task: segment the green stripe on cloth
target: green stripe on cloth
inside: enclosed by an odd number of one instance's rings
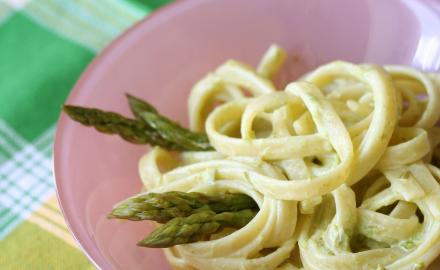
[[[0,102],[0,113],[0,269],[94,269],[78,249],[65,224],[55,198],[51,157],[55,123],[59,115],[61,106],[78,77],[94,56],[118,35],[144,16],[169,0],[77,0],[73,1],[59,0],[0,0]]]
[[[60,112],[60,108],[66,97],[79,75],[93,56],[91,52],[84,48],[66,40],[42,27],[34,23],[28,18],[19,13],[15,13],[0,28],[0,35],[2,42],[0,42],[0,96],[2,103],[0,107],[0,115],[7,123],[27,140],[32,140],[42,133],[56,121]],[[22,35],[17,35],[16,32],[27,33]]]
[[[34,270],[61,269],[65,270],[72,269],[95,269],[86,258],[79,250],[72,247],[53,235],[35,225],[28,222],[24,222],[12,233],[0,243],[0,263],[1,269],[15,269],[13,270],[30,269]],[[34,252],[37,250],[44,250],[44,252]]]

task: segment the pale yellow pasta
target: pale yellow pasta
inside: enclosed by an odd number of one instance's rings
[[[287,57],[287,55],[285,51],[276,45],[271,45],[267,51],[263,56],[257,68],[257,70],[258,74],[264,77],[271,79],[276,75],[281,68],[284,62]]]
[[[349,180],[350,183],[354,183],[361,179],[376,164],[380,157],[384,152],[396,125],[398,116],[396,91],[392,84],[390,77],[383,69],[377,66],[367,65],[363,65],[357,66],[349,63],[341,62],[334,62],[323,66],[308,74],[304,79],[311,82],[319,87],[324,87],[339,77],[348,77],[364,84],[364,91],[372,92],[374,103],[374,108],[370,122],[367,128],[360,133],[360,141],[355,143],[355,150],[357,153],[354,157],[353,166]]]
[[[259,213],[242,229],[222,231],[207,241],[175,246],[164,251],[173,269],[205,270],[217,269],[308,270],[402,270],[425,269],[440,253],[440,170],[434,164],[440,160],[440,128],[434,127],[440,116],[440,75],[432,73],[428,74],[406,66],[383,66],[336,61],[320,66],[278,91],[271,81],[282,66],[287,54],[278,46],[272,45],[263,57],[257,69],[234,60],[229,60],[194,85],[188,103],[190,126],[192,130],[206,133],[215,151],[174,153],[155,147],[139,161],[139,172],[147,192],[177,191],[211,193],[224,192],[243,193],[253,198],[259,207]]]
[[[424,128],[430,128],[434,126],[440,117],[440,93],[436,87],[436,83],[426,74],[412,68],[405,66],[386,66],[385,69],[389,72],[398,88],[406,89],[407,91],[411,91],[416,95],[426,94],[426,103],[419,107],[424,107],[422,111],[417,115],[418,119],[413,119],[417,122],[408,121],[408,124]],[[421,92],[419,87],[411,87],[411,85],[398,86],[398,82],[402,80],[406,80],[413,83],[417,83],[421,84]],[[420,103],[420,97],[415,96],[416,101],[411,103]],[[405,111],[402,116],[405,117]],[[423,93],[423,88],[426,93]],[[404,117],[403,120],[407,120]]]
[[[225,102],[243,97],[242,92],[237,88],[226,84],[214,74],[208,74],[193,87],[188,101],[189,115],[191,120],[190,124],[190,128],[195,131],[204,131],[204,125],[207,116],[213,108],[216,102]]]

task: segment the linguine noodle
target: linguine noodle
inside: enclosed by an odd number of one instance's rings
[[[165,250],[168,260],[175,269],[265,269],[362,270],[376,269],[399,270],[425,269],[440,253],[440,170],[434,164],[439,153],[440,131],[435,125],[440,116],[440,75],[427,74],[406,66],[382,66],[367,64],[357,65],[340,61],[332,62],[319,67],[278,91],[272,81],[286,57],[286,53],[277,46],[271,46],[256,69],[231,59],[200,80],[194,87],[189,98],[190,128],[195,131],[206,132],[215,151],[174,153],[157,147],[140,159],[139,170],[144,186],[150,192],[180,191],[209,193],[224,192],[244,193],[254,199],[260,209],[254,219],[241,229],[223,231],[206,241],[176,246]]]

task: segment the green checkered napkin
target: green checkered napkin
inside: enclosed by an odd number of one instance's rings
[[[60,107],[80,74],[95,55],[112,40],[127,28],[155,9],[172,0],[0,0],[0,270],[37,269],[93,269],[92,265],[79,250],[66,226],[55,197],[54,184],[51,169],[51,158],[54,127],[60,111]]]

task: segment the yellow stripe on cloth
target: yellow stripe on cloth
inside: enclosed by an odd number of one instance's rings
[[[43,203],[41,207],[30,216],[27,220],[37,225],[41,228],[47,231],[62,240],[66,243],[75,248],[79,248],[76,242],[73,238],[68,229],[64,219],[62,215],[55,195],[50,197],[47,201]]]
[[[91,269],[95,269],[92,265],[82,253],[82,252],[58,237],[37,225],[26,220],[22,223],[2,240],[0,240],[0,269],[27,270],[37,270],[60,269],[64,270]]]

